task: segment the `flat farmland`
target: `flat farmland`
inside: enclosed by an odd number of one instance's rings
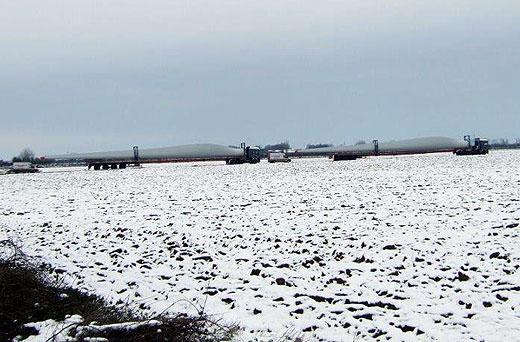
[[[241,338],[265,340],[287,335],[326,340],[378,339],[417,340],[519,340],[520,331],[520,151],[492,152],[486,156],[459,157],[449,154],[372,158],[334,163],[326,159],[301,159],[285,164],[267,164],[226,166],[220,163],[198,163],[151,165],[138,169],[91,171],[80,168],[46,169],[38,174],[0,176],[0,234],[19,242],[26,253],[50,263],[67,274],[67,280],[73,285],[150,312],[172,311],[195,314],[200,310],[225,322],[237,323],[242,327]]]

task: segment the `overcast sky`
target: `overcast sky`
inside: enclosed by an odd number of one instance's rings
[[[490,137],[520,137],[520,0],[418,1],[383,0],[325,1],[197,1],[46,1],[0,0],[0,158],[8,159],[28,145],[39,155],[129,148],[134,145],[150,147],[202,142],[226,144],[266,144],[288,139],[294,147],[317,142],[352,143],[360,139],[384,140],[436,135],[460,137],[467,133]]]

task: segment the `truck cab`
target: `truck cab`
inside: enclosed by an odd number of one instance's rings
[[[259,163],[260,161],[260,148],[256,146],[247,146],[245,149],[245,154],[246,162],[253,164],[254,163]]]
[[[489,143],[487,139],[479,138],[475,138],[474,145],[474,149],[475,149],[484,153],[481,154],[485,154],[488,153],[489,149]]]
[[[480,138],[476,137],[473,141],[473,146],[471,143],[471,138],[469,135],[465,135],[464,139],[468,144],[469,145],[465,148],[457,150],[453,152],[458,155],[481,155],[488,154],[489,152],[489,143],[487,139]]]

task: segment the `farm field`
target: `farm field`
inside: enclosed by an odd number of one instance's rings
[[[78,287],[151,312],[173,311],[197,314],[198,309],[226,322],[238,323],[243,329],[239,338],[265,340],[289,336],[301,336],[311,339],[346,341],[354,339],[439,340],[470,340],[503,341],[520,340],[520,151],[493,151],[487,156],[459,157],[447,154],[371,158],[334,163],[326,159],[301,159],[288,163],[226,166],[222,163],[198,163],[151,165],[138,169],[91,171],[81,168],[44,169],[40,174],[8,175],[0,176],[0,236],[17,240],[29,255],[42,259],[68,274],[68,281]]]

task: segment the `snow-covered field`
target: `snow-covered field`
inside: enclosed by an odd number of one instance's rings
[[[228,166],[218,163],[152,165],[139,169],[92,171],[81,169],[49,169],[40,174],[0,176],[0,230],[21,242],[29,254],[41,257],[71,274],[71,283],[114,299],[139,305],[145,310],[197,312],[192,304],[225,321],[238,323],[246,329],[241,336],[244,340],[288,335],[329,340],[350,340],[356,337],[405,340],[520,340],[520,152],[491,152],[488,156],[459,157],[448,154],[376,158],[334,163],[325,159],[296,160],[291,163]]]

